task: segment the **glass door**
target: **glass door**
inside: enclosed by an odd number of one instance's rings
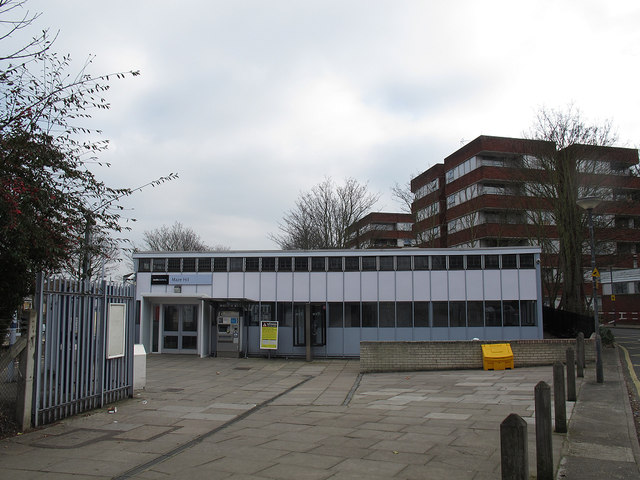
[[[310,304],[309,307],[310,316],[311,346],[317,347],[326,345],[326,304]],[[293,310],[294,330],[294,346],[306,346],[306,304],[294,304]]]
[[[169,353],[196,353],[197,349],[197,341],[198,309],[197,305],[164,305],[164,311],[162,341],[162,351]]]

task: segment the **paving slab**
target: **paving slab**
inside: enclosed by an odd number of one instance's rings
[[[272,359],[221,359],[176,355],[148,356],[147,388],[119,404],[117,414],[108,414],[105,408],[0,442],[0,463],[5,477],[18,479],[63,478],[121,479],[212,478],[239,480],[244,479],[391,479],[436,478],[481,480],[500,477],[499,425],[511,413],[518,413],[528,424],[530,475],[535,476],[535,416],[533,389],[541,379],[552,385],[552,367],[521,368],[504,371],[407,372],[360,375],[357,360],[315,360],[309,364],[296,360]],[[578,379],[578,402],[567,404],[569,434],[553,434],[554,456],[559,467],[558,478],[639,478],[633,446],[622,376],[615,352],[607,360],[605,386],[592,385],[590,379]],[[608,430],[598,422],[607,416],[622,420]],[[604,462],[610,470],[605,477],[595,473]]]

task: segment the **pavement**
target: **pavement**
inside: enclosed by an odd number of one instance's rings
[[[312,479],[468,479],[477,480],[501,478],[499,425],[510,413],[517,413],[527,422],[530,478],[536,477],[534,387],[541,380],[553,386],[552,367],[520,368],[502,371],[470,370],[360,374],[358,360],[313,360],[199,358],[179,355],[152,355],[147,357],[147,385],[131,399],[42,428],[0,441],[0,477],[15,479],[228,479],[233,480]],[[577,378],[578,402],[567,402],[568,434],[553,433],[553,455],[558,479],[640,478],[638,445],[617,350],[604,349],[604,384],[596,384],[593,366],[588,365],[583,378]]]

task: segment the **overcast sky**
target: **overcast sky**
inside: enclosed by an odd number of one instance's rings
[[[139,192],[124,201],[127,216],[138,219],[128,237],[139,245],[143,232],[177,220],[194,229],[209,245],[222,244],[234,249],[277,249],[268,236],[301,193],[331,175],[337,182],[352,176],[382,195],[376,210],[398,211],[389,191],[395,182],[404,183],[479,135],[520,136],[529,128],[539,107],[563,108],[572,102],[589,121],[611,120],[618,131],[621,146],[639,147],[640,1],[582,0],[495,1],[489,0],[356,1],[126,0],[28,0],[26,5],[32,12],[42,12],[37,27],[60,31],[54,49],[71,54],[77,69],[89,55],[97,56],[89,70],[95,74],[140,69],[141,76],[112,82],[108,98],[113,108],[95,115],[89,126],[102,129],[111,146],[101,157],[113,165],[99,174],[115,187],[133,187],[174,171],[181,177],[165,185]]]

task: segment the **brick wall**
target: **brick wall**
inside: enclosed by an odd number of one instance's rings
[[[527,366],[551,365],[556,361],[565,361],[567,348],[576,349],[576,339],[550,339],[548,340],[520,340],[504,342],[455,341],[433,342],[376,342],[364,341],[360,343],[360,372],[371,372],[433,370],[468,369],[483,369],[483,362],[481,344],[486,343],[509,343],[513,352],[515,368]],[[587,363],[595,361],[594,340],[585,339],[585,355]]]

